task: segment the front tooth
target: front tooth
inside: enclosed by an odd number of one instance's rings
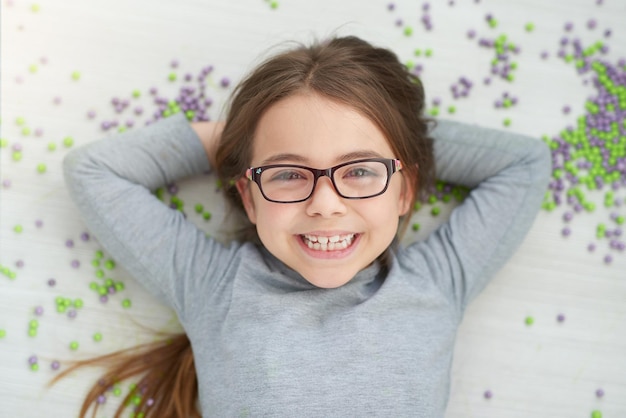
[[[340,236],[338,235],[334,235],[336,236],[332,236],[328,238],[330,242],[336,243],[337,242],[340,240]]]
[[[329,239],[330,238],[323,236],[319,236],[321,237],[317,237],[317,241],[321,243],[321,244],[325,244],[328,243]]]

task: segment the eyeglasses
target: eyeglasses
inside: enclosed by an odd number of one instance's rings
[[[283,203],[295,203],[305,201],[311,197],[319,178],[323,176],[329,177],[338,195],[347,199],[364,199],[374,197],[382,194],[387,190],[391,176],[396,172],[402,169],[402,162],[397,159],[372,158],[346,162],[327,169],[317,169],[299,165],[277,164],[249,168],[246,172],[246,177],[257,184],[264,198],[270,202]]]

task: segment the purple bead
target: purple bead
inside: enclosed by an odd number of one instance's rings
[[[484,398],[487,399],[491,399],[493,397],[493,393],[489,390],[488,390],[484,392]]]
[[[540,55],[541,58],[543,59],[547,59],[549,55],[548,51],[542,51]]]
[[[4,179],[2,183],[3,187],[5,188],[9,188],[11,185],[11,181],[8,179]]]
[[[33,355],[28,358],[28,360],[29,364],[33,365],[38,363],[38,359],[36,355]]]
[[[590,19],[587,23],[587,28],[590,29],[594,29],[597,25],[597,23],[595,19]]]
[[[227,77],[223,77],[220,81],[220,85],[224,88],[226,88],[230,85],[230,81]]]
[[[150,398],[148,400],[147,398],[146,405],[148,406],[152,406],[154,403],[154,399]]]
[[[600,389],[597,389],[595,393],[596,395],[596,397],[601,398],[603,397],[605,393],[603,389],[599,388]]]
[[[562,110],[564,114],[569,114],[571,110],[571,107],[566,105],[567,106],[564,106]]]
[[[71,266],[74,268],[79,268],[80,266],[80,262],[77,260],[72,260],[71,262]]]
[[[72,319],[76,317],[77,313],[78,312],[74,309],[70,309],[67,314],[69,318],[73,318]]]
[[[42,136],[43,134],[43,130],[40,128],[36,128],[34,132],[34,135],[38,137]]]
[[[83,241],[89,241],[90,237],[89,233],[87,232],[83,232],[82,234],[81,232],[80,239]]]
[[[91,119],[95,118],[96,114],[96,112],[92,110],[90,110],[89,112],[88,110],[87,116],[90,120]]]
[[[15,264],[17,268],[23,268],[24,264],[23,260],[17,260]]]
[[[58,105],[60,104],[62,100],[61,101],[61,97],[57,96],[53,99],[54,104]]]
[[[595,244],[594,243],[590,243],[587,247],[588,251],[590,252],[594,252],[596,248]]]
[[[393,11],[395,8],[395,4],[393,3],[389,3],[387,7],[389,11]]]
[[[16,144],[13,144],[12,149],[13,151],[18,152],[22,151],[22,145],[18,143],[14,143]]]
[[[67,241],[66,239],[65,246],[68,248],[73,248],[74,246],[74,241],[70,239],[68,239]]]
[[[106,397],[103,395],[99,395],[96,400],[97,403],[100,404],[104,404],[106,401]]]
[[[569,236],[571,233],[571,229],[568,227],[566,227],[562,229],[562,235],[565,237]]]
[[[134,113],[137,115],[141,115],[143,112],[143,108],[139,106],[135,108]]]
[[[41,220],[37,220],[35,221],[35,225],[37,228],[41,228],[43,225],[43,221]]]
[[[571,22],[567,22],[564,27],[565,31],[569,31],[568,32],[572,30],[573,28],[573,23]]]
[[[171,68],[176,68],[180,65],[179,64],[178,60],[174,59],[175,60],[172,60],[170,64]]]
[[[156,87],[151,87],[149,91],[149,92],[151,95],[155,95],[159,92],[158,91]]]
[[[49,278],[47,282],[48,286],[53,287],[56,285],[56,280],[53,278]]]
[[[609,254],[607,254],[604,258],[603,260],[605,264],[609,264],[612,263],[613,260],[611,255]]]
[[[108,296],[106,295],[101,295],[99,299],[101,303],[107,303],[108,301]]]
[[[51,369],[54,370],[58,370],[60,368],[60,364],[59,361],[55,360],[51,362]]]
[[[562,314],[558,314],[557,317],[557,321],[560,322],[564,322],[565,318],[566,317]]]
[[[476,31],[472,29],[471,29],[467,31],[467,36],[469,39],[473,39],[476,35]]]
[[[36,306],[34,310],[34,314],[38,316],[40,316],[42,315],[44,311],[42,306]]]

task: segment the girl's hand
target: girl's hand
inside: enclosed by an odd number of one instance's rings
[[[211,121],[207,122],[195,122],[190,125],[201,140],[210,163],[211,167],[215,167],[215,154],[218,143],[225,124],[223,121]]]

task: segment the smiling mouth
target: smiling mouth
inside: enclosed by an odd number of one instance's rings
[[[334,251],[343,250],[349,247],[353,242],[357,234],[336,235],[328,237],[326,236],[318,236],[305,234],[300,236],[302,240],[308,248],[317,251]]]

